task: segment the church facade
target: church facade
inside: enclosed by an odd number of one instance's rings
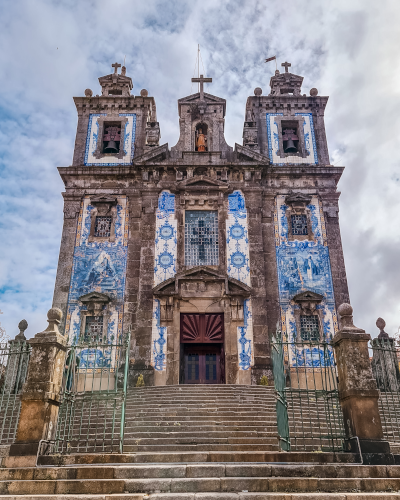
[[[224,135],[226,100],[204,92],[203,83],[212,79],[198,78],[200,92],[178,100],[180,137],[176,145],[160,144],[160,125],[157,119],[155,99],[142,89],[139,96],[131,96],[132,82],[123,66],[114,63],[114,73],[100,78],[101,97],[86,89],[84,97],[73,98],[79,115],[72,166],[58,168],[64,183],[64,223],[53,305],[64,312],[63,329],[72,344],[82,338],[114,341],[131,329],[129,374],[133,384],[142,373],[146,385],[195,384],[258,384],[263,374],[272,379],[271,337],[278,327],[288,341],[303,340],[313,342],[330,339],[338,329],[336,308],[349,300],[339,226],[337,185],[344,167],[330,166],[324,123],[324,114],[328,99],[312,88],[309,96],[301,93],[303,78],[288,71],[289,64],[284,63],[285,72],[276,71],[266,96],[259,87],[246,101],[242,144],[227,145]]]

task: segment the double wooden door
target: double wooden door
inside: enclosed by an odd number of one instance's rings
[[[224,352],[223,348],[224,330],[223,314],[181,314],[181,382],[189,384],[215,384],[224,383]]]

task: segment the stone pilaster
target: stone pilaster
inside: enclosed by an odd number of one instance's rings
[[[31,466],[36,466],[36,458],[41,440],[54,440],[55,434],[59,404],[59,395],[61,387],[64,367],[67,339],[60,334],[58,329],[62,316],[61,310],[53,308],[48,311],[48,328],[29,340],[32,350],[29,362],[27,378],[22,390],[20,415],[15,442],[10,446],[10,454],[6,461],[6,467]]]
[[[357,444],[354,438],[358,437],[362,454],[390,454],[389,443],[383,439],[383,430],[378,405],[379,394],[369,358],[368,342],[371,338],[369,334],[353,325],[352,307],[348,304],[342,304],[338,309],[340,320],[340,329],[332,340],[335,350],[339,382],[339,396],[344,418],[345,429],[349,450],[357,451]]]

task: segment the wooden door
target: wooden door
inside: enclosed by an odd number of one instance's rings
[[[189,345],[191,344],[185,346],[184,354],[185,366],[185,383],[190,384],[217,384],[222,382],[221,377],[221,346],[217,345]]]

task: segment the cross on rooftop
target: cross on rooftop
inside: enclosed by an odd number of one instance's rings
[[[201,74],[199,78],[192,78],[192,80],[191,81],[195,83],[200,83],[200,100],[203,100],[204,98],[204,92],[203,88],[204,82],[209,83],[213,82],[212,81],[212,78],[206,78],[202,76]]]
[[[121,67],[121,64],[117,63],[113,63],[115,64],[112,64],[112,66],[114,69],[114,74],[117,74],[118,68]]]
[[[285,72],[288,73],[288,68],[291,67],[291,63],[285,62],[286,63],[282,63],[281,66],[284,67],[285,67]]]

